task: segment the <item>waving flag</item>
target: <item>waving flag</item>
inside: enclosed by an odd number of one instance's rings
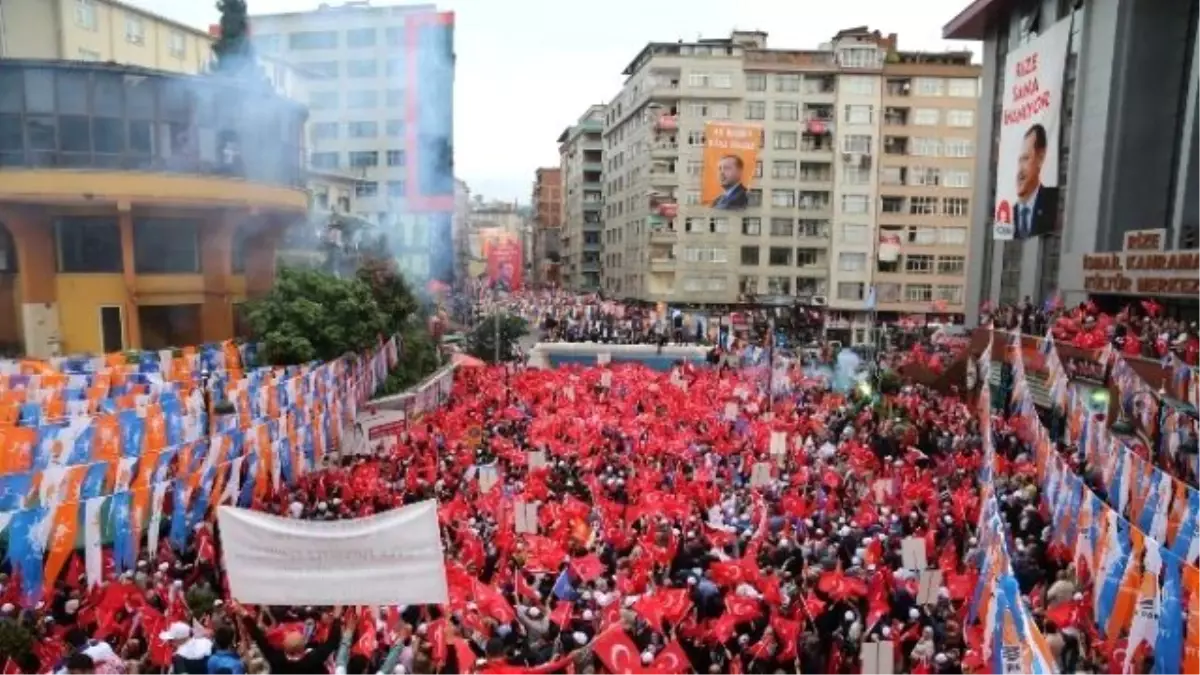
[[[1160,596],[1157,632],[1153,642],[1155,657],[1154,673],[1179,673],[1183,646],[1184,623],[1180,571],[1180,560],[1168,554],[1163,561],[1164,567],[1164,579]]]
[[[51,531],[51,511],[44,507],[36,507],[19,511],[13,517],[9,527],[8,548],[9,559],[14,569],[19,572],[23,601],[28,605],[34,605],[41,597],[43,586],[43,565],[47,541]]]
[[[136,563],[137,543],[140,538],[140,530],[134,521],[132,512],[133,500],[133,492],[122,492],[113,494],[108,504],[108,517],[112,539],[113,564],[116,571],[121,572],[132,569]]]
[[[1144,571],[1137,589],[1133,616],[1128,636],[1124,666],[1124,673],[1131,673],[1134,658],[1142,644],[1154,651],[1159,631],[1160,612],[1159,575],[1162,565],[1162,561],[1157,543],[1150,539],[1146,539],[1143,563]]]
[[[1186,509],[1180,525],[1171,544],[1170,550],[1173,555],[1190,564],[1195,564],[1200,556],[1200,538],[1196,535],[1200,524],[1200,493],[1195,490],[1187,490],[1187,496]]]
[[[1101,627],[1105,627],[1115,608],[1117,598],[1129,560],[1129,543],[1128,524],[1110,509],[1106,509],[1104,514],[1105,518],[1102,528],[1101,537],[1098,541],[1094,593],[1095,622]]]

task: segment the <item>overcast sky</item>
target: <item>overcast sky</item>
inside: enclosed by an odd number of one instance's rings
[[[902,50],[972,49],[979,57],[979,43],[941,41],[941,27],[968,4],[970,0],[922,0],[916,3],[887,0],[735,0],[437,0],[438,8],[456,12],[455,160],[457,173],[477,193],[493,198],[528,202],[536,167],[558,165],[556,137],[592,104],[605,102],[618,92],[623,79],[620,73],[647,42],[727,36],[731,28],[768,31],[768,45],[783,48],[814,48],[840,29],[865,24],[883,33],[897,33]],[[214,0],[125,0],[168,17],[203,29],[218,19]],[[248,0],[251,14],[302,10],[318,6],[318,0]],[[411,4],[374,0],[375,5]]]

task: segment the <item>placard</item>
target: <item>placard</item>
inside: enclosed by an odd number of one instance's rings
[[[301,606],[445,604],[448,600],[448,589],[435,500],[428,500],[375,515],[349,520],[305,520],[288,518],[230,506],[218,507],[218,522],[222,538],[222,550],[231,598],[245,604]]]
[[[567,386],[562,390],[564,394],[568,401],[573,402],[575,401],[575,391],[573,386]]]
[[[918,604],[935,604],[938,600],[938,593],[942,585],[942,571],[935,569],[931,570],[923,570],[920,575],[919,588],[917,598]]]
[[[894,669],[894,643],[890,641],[869,641],[862,644],[860,655],[860,660],[863,674],[893,675]]]
[[[612,372],[607,370],[601,373],[600,383],[602,387],[606,388],[610,388],[612,383]]]
[[[737,420],[739,413],[739,405],[735,402],[727,402],[724,411],[724,419],[731,422]]]
[[[527,451],[526,455],[528,467],[530,471],[544,467],[547,463],[544,451]]]
[[[770,454],[780,460],[787,455],[787,434],[783,431],[771,431],[769,450]]]
[[[478,467],[478,474],[477,474],[480,492],[484,494],[488,493],[498,480],[498,473],[495,465],[482,465]]]
[[[538,534],[538,505],[534,503],[528,503],[521,501],[517,501],[514,506],[515,514],[515,531],[519,534]]]
[[[903,566],[907,569],[917,571],[921,571],[927,569],[927,564],[926,547],[924,538],[913,536],[903,539],[901,553]]]
[[[611,354],[607,352],[602,352],[597,354],[597,365],[608,365],[611,361]]]
[[[772,465],[768,462],[758,462],[753,465],[751,476],[751,487],[757,487],[770,484],[772,480],[771,469]]]

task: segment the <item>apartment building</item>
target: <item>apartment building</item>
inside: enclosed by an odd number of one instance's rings
[[[764,32],[734,32],[726,39],[648,44],[626,69],[627,83],[606,108],[603,138],[605,157],[605,290],[626,298],[689,304],[767,303],[828,305],[836,328],[850,330],[850,340],[865,341],[872,284],[891,283],[876,295],[883,321],[900,313],[961,314],[963,272],[950,273],[966,256],[967,211],[971,184],[973,123],[978,94],[978,68],[970,64],[970,53],[924,54],[898,51],[896,37],[863,28],[844,31],[816,50],[770,49]],[[713,119],[761,125],[763,136],[746,210],[718,212],[700,203],[704,123]],[[880,233],[895,234],[898,228],[902,240],[880,247]],[[896,196],[902,200],[902,213],[892,213]]]
[[[543,167],[536,170],[531,202],[534,208],[533,227],[533,248],[532,265],[535,283],[544,284],[556,284],[560,282],[559,271],[561,240],[562,205],[562,179],[560,167]]]
[[[605,208],[604,189],[605,156],[602,139],[606,109],[604,105],[593,105],[571,126],[564,130],[558,139],[560,154],[560,172],[562,184],[562,224],[560,276],[564,287],[591,291],[600,290],[605,267],[621,265],[620,261],[613,262],[605,260],[608,248],[609,234],[605,229],[601,211]]]
[[[319,171],[348,171],[356,180],[355,214],[383,227],[402,270],[418,285],[429,279],[452,280],[455,263],[452,224],[455,205],[455,184],[452,165],[453,13],[438,12],[434,5],[374,6],[364,1],[334,6],[323,4],[313,11],[252,16],[254,46],[260,53],[277,56],[312,74],[307,101],[310,113],[308,146],[310,166]]]

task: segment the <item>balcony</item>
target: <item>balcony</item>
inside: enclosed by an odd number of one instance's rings
[[[655,123],[655,130],[659,132],[675,132],[678,128],[678,119],[676,115],[659,115]]]
[[[600,241],[590,242],[585,241],[582,245],[582,250],[585,252],[602,252],[603,248],[603,244]]]
[[[659,229],[651,229],[649,235],[650,242],[653,244],[673,244],[678,241],[678,234],[673,228],[664,227]]]
[[[883,140],[883,152],[886,155],[899,156],[905,156],[909,154],[909,138],[904,136],[885,136]]]
[[[677,260],[674,256],[669,255],[662,255],[650,258],[650,270],[653,272],[675,272]]]
[[[648,173],[649,183],[655,187],[673,187],[679,185],[679,177],[677,172],[664,168],[652,168]]]
[[[582,207],[585,212],[596,211],[600,211],[603,207],[603,199],[591,199],[585,198],[582,202]]]
[[[800,153],[820,156],[828,161],[832,161],[832,154],[834,150],[834,143],[830,135],[812,136],[807,134],[802,137],[799,149]]]
[[[666,157],[673,157],[678,155],[679,151],[678,143],[673,140],[661,140],[652,143],[650,147],[651,157],[655,158]]]
[[[909,108],[897,107],[886,107],[885,109],[883,122],[884,126],[902,127],[907,126],[910,112]]]
[[[909,97],[911,94],[911,78],[888,78],[885,84],[884,96],[888,97]]]
[[[811,186],[817,188],[827,186],[833,182],[833,172],[831,164],[809,163],[802,163],[798,178],[802,187]]]
[[[599,161],[594,162],[585,160],[581,166],[582,171],[586,173],[601,173],[603,170],[603,164]]]

